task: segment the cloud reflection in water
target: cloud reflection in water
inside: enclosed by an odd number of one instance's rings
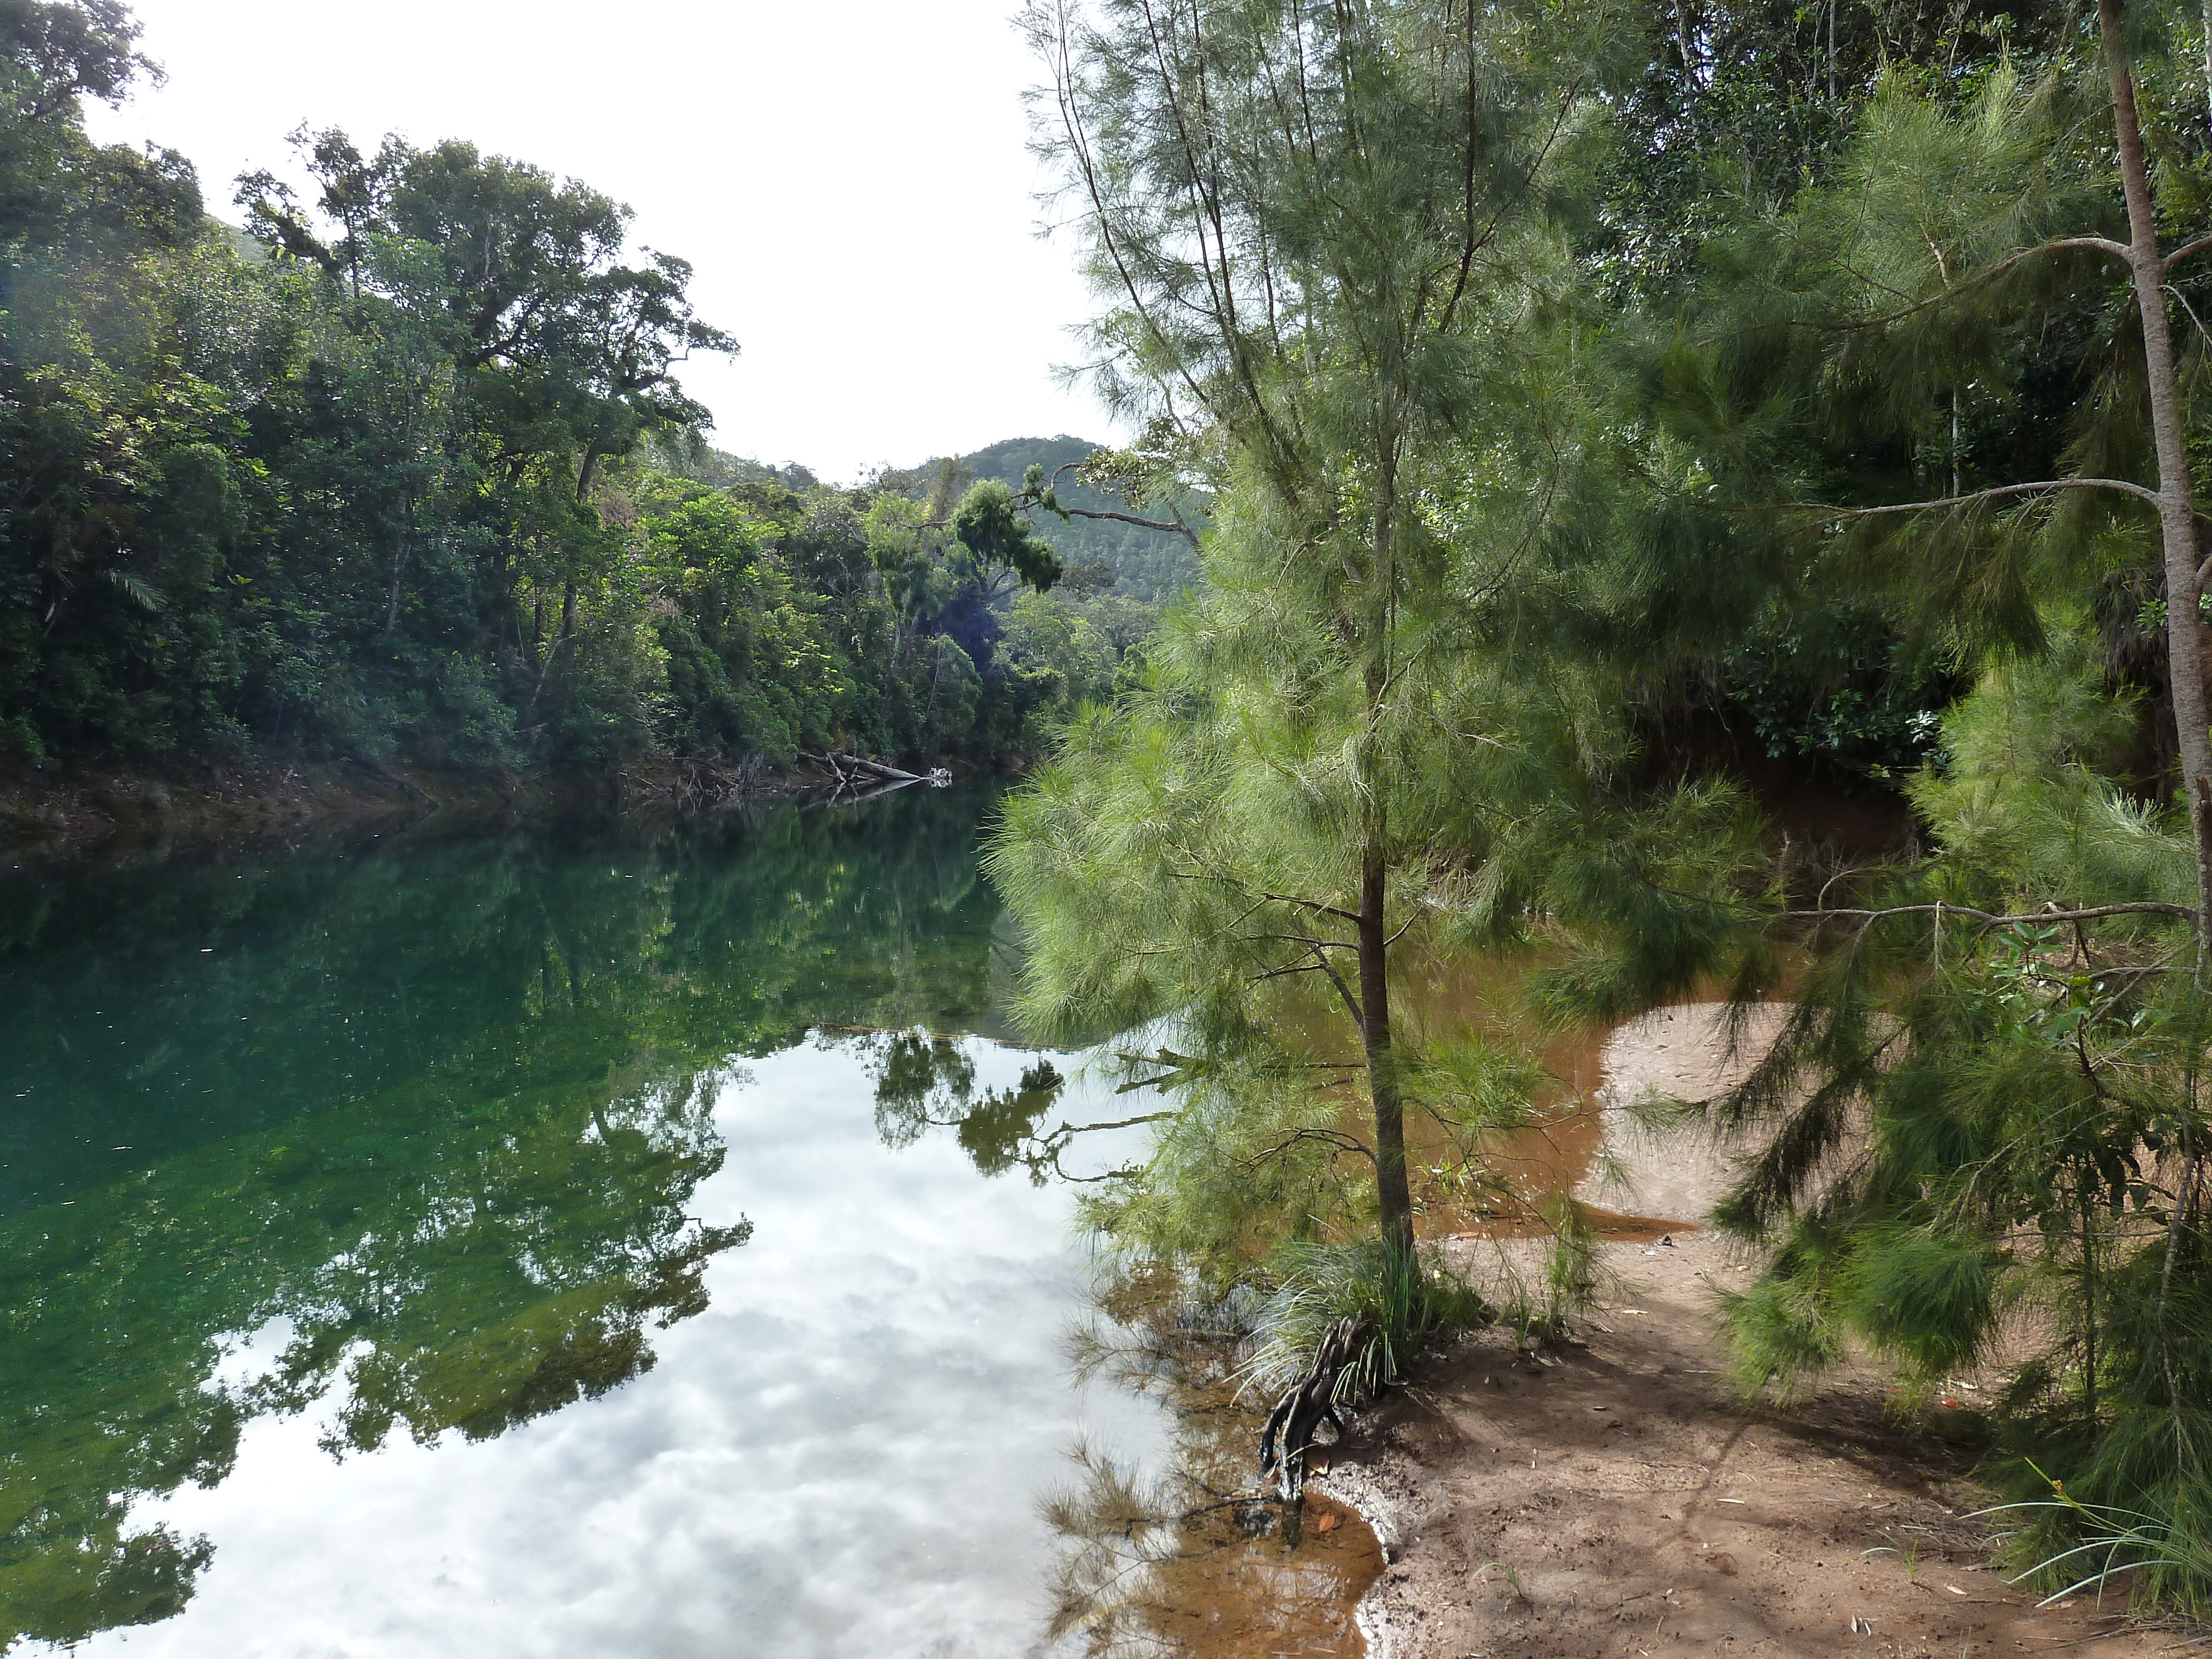
[[[1066,1479],[1066,1449],[1079,1435],[1137,1455],[1158,1456],[1164,1436],[1158,1408],[1104,1383],[1080,1391],[1071,1383],[1061,1341],[1088,1278],[1064,1188],[980,1177],[951,1133],[930,1133],[896,1151],[878,1141],[866,1046],[817,1042],[752,1061],[714,1103],[727,1161],[696,1194],[694,1212],[710,1224],[752,1219],[751,1243],[708,1266],[709,1309],[658,1335],[659,1364],[641,1378],[481,1443],[398,1444],[337,1464],[316,1447],[316,1418],[257,1420],[246,1428],[234,1474],[212,1490],[184,1489],[148,1510],[187,1535],[204,1531],[218,1547],[184,1616],[87,1643],[88,1654],[271,1656],[570,1655],[987,1656],[1039,1652],[1053,1542],[1037,1516],[1039,1498]],[[1033,1055],[971,1042],[979,1088],[1012,1089]]]

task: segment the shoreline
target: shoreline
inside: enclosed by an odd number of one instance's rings
[[[653,759],[616,773],[526,773],[406,766],[379,767],[356,762],[221,768],[185,775],[81,769],[51,773],[27,769],[0,769],[0,861],[21,868],[173,851],[249,849],[377,829],[502,830],[526,824],[638,814],[683,817],[755,803],[829,795],[833,786],[828,774],[805,766],[747,777],[717,768],[714,793],[697,788],[697,763]]]
[[[1735,1080],[1787,1013],[1760,1011],[1732,1054],[1708,1004],[1655,1011],[1614,1030],[1605,1045],[1602,1099],[1612,1180],[1594,1170],[1576,1195],[1679,1231],[1601,1243],[1599,1303],[1567,1344],[1538,1358],[1518,1352],[1510,1331],[1480,1329],[1419,1362],[1408,1381],[1356,1420],[1314,1484],[1359,1514],[1382,1543],[1386,1568],[1354,1609],[1370,1659],[1587,1659],[1603,1654],[1647,1659],[1794,1659],[1800,1655],[1942,1659],[2050,1650],[2091,1659],[2148,1659],[2212,1653],[2200,1635],[2135,1626],[2121,1601],[2085,1594],[2046,1608],[1992,1566],[1991,1528],[1973,1513],[1989,1500],[1974,1482],[1978,1423],[1972,1409],[1905,1412],[1879,1368],[1853,1361],[1788,1401],[1746,1397],[1734,1382],[1716,1316],[1717,1299],[1749,1279],[1751,1257],[1698,1226],[1729,1182],[1740,1144],[1726,1136],[1654,1133],[1632,1109],[1650,1093],[1698,1101]],[[1479,1241],[1452,1239],[1446,1255],[1471,1258]],[[1960,1378],[1961,1398],[1990,1379]]]

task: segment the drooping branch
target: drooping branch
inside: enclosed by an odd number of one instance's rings
[[[1126,1166],[1091,1176],[1071,1176],[1060,1164],[1060,1158],[1078,1135],[1088,1133],[1123,1129],[1170,1119],[1177,1115],[1170,1109],[1113,1121],[1076,1124],[1063,1121],[1051,1131],[1034,1140],[1033,1150],[1023,1154],[1023,1161],[1031,1168],[1040,1170],[1048,1164],[1056,1178],[1072,1182],[1097,1183],[1137,1175],[1136,1167]]]
[[[2029,259],[2050,252],[2073,250],[2100,252],[2127,262],[2131,258],[2127,245],[2102,236],[2087,235],[2057,239],[2017,252],[1917,302],[1876,316],[1815,325],[1830,331],[1846,331],[1887,325],[1946,303],[1993,282]]]
[[[1062,504],[1054,499],[1048,506],[1042,495],[1031,501],[1025,495],[1017,500],[1023,506],[1042,505],[1060,516],[1116,521],[1146,529],[1178,534],[1195,550],[1200,547],[1200,537],[1176,513],[1171,520],[1150,520],[1135,514],[1104,509],[1091,509]],[[1064,463],[1052,474],[1051,489],[1056,490],[1060,477],[1069,470],[1083,466],[1082,461]]]
[[[1311,909],[1357,924],[1362,920],[1358,915],[1321,902],[1262,891],[1258,896],[1266,901],[1283,903]]]
[[[1336,968],[1329,963],[1324,951],[1316,946],[1312,951],[1320,969],[1336,988],[1356,1026],[1364,1030],[1365,1022],[1360,1001],[1354,995]]]
[[[2074,489],[2107,489],[2127,494],[2156,506],[2160,500],[2157,491],[2130,481],[2107,478],[2068,478],[2001,486],[1952,496],[1874,507],[1848,507],[1815,502],[1795,501],[1783,504],[1786,508],[1817,514],[1836,519],[1860,519],[1960,507],[2003,498],[2049,494]]]
[[[1279,1155],[1301,1141],[1319,1140],[1339,1150],[1356,1153],[1373,1162],[1376,1156],[1372,1149],[1355,1137],[1340,1131],[1312,1127],[1302,1127],[1292,1132],[1272,1146],[1242,1161],[1247,1168]]]
[[[2110,905],[2013,915],[2002,915],[1967,906],[1934,902],[1875,908],[1828,907],[1784,912],[1789,919],[1807,921],[1856,920],[1869,923],[1900,915],[1925,915],[1962,917],[1991,927],[2019,926],[2037,923],[2074,922],[2130,915],[2161,915],[2193,922],[2198,915],[2195,908],[2166,902],[2143,901]]]

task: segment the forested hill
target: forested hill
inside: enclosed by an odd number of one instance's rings
[[[1069,567],[1103,565],[1115,573],[1116,592],[1143,603],[1163,605],[1199,579],[1198,560],[1188,540],[1179,534],[1105,520],[1072,517],[1064,522],[1043,518],[1039,530]],[[1061,467],[1080,463],[1101,447],[1064,434],[1049,439],[1009,439],[957,459],[959,465],[976,478],[1000,481],[1018,490],[1030,465],[1041,465],[1048,480]],[[1072,471],[1056,489],[1063,506],[1097,511],[1129,512],[1128,503],[1079,482]]]
[[[1040,750],[1058,714],[1109,689],[1124,647],[1150,629],[1149,610],[1062,572],[1005,487],[984,483],[975,501],[871,485],[836,489],[799,466],[766,467],[713,452],[708,414],[679,383],[686,356],[737,350],[738,342],[692,309],[686,262],[630,245],[629,210],[584,183],[459,142],[362,147],[333,129],[295,138],[304,192],[262,171],[208,191],[185,156],[94,144],[81,118],[86,98],[119,101],[148,71],[127,10],[25,0],[0,8],[0,767],[160,770],[331,758],[604,775],[657,754],[791,762],[799,750],[837,743],[906,757],[987,764]],[[226,198],[244,210],[244,233],[210,213]]]

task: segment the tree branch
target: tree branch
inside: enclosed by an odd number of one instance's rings
[[[1340,994],[1356,1026],[1364,1030],[1364,1018],[1360,1004],[1349,989],[1345,981],[1321,949],[1315,947],[1313,951],[1316,963]]]
[[[1856,919],[1869,922],[1905,915],[1936,913],[1971,919],[1989,926],[2013,926],[2036,923],[2077,921],[2130,915],[2162,915],[2194,921],[2197,912],[2191,907],[2162,902],[2147,901],[2066,910],[2054,909],[2020,915],[2001,915],[1963,905],[1929,903],[1899,906],[1885,908],[1828,908],[1784,912],[1792,920],[1832,920]]]
[[[1180,534],[1195,551],[1200,547],[1200,537],[1182,519],[1179,513],[1170,521],[1156,520],[1129,514],[1060,505],[1056,501],[1048,510],[1066,517],[1079,517],[1121,522],[1139,527]],[[1060,477],[1070,469],[1081,467],[1084,464],[1079,461],[1064,463],[1054,471],[1051,487],[1056,491]]]
[[[1266,892],[1258,895],[1261,899],[1313,909],[1357,924],[1362,920],[1358,915],[1320,902]]]
[[[2160,496],[2149,488],[2129,481],[2103,478],[2050,480],[1997,487],[1954,496],[1869,507],[1841,507],[1817,502],[1795,501],[1784,504],[1787,508],[1817,513],[1835,519],[1858,519],[1955,507],[1991,500],[2083,489],[2112,489],[2136,496],[2157,507]]]
[[[2187,243],[2163,257],[2161,266],[2162,270],[2170,270],[2173,265],[2195,253],[2212,246],[2212,235],[2206,235]]]
[[[2091,235],[2057,239],[2021,252],[1931,296],[1897,310],[1873,317],[1842,323],[1819,325],[1832,330],[1845,331],[1884,325],[1943,303],[1996,279],[2025,261],[2043,253],[2070,250],[2098,251],[2128,262],[2130,252],[2126,245],[2107,238]]]
[[[1242,1161],[1245,1168],[1280,1154],[1301,1140],[1312,1139],[1320,1140],[1341,1151],[1355,1152],[1374,1163],[1375,1154],[1371,1148],[1354,1137],[1339,1131],[1314,1128],[1299,1128],[1272,1146]]]

